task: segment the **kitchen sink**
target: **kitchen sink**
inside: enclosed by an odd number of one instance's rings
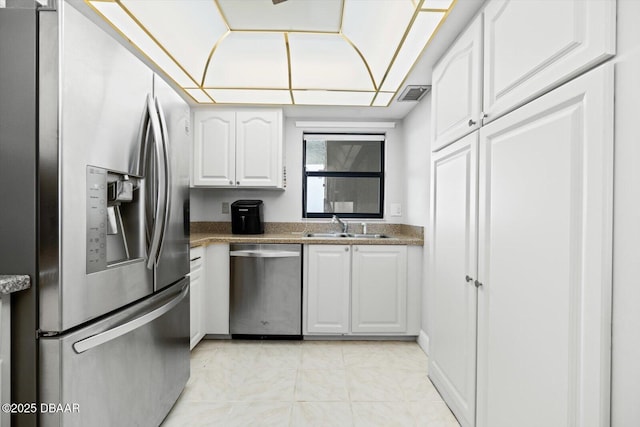
[[[382,234],[365,234],[343,233],[306,233],[304,237],[319,238],[350,238],[371,239],[388,238],[389,236]]]
[[[307,233],[306,232],[305,237],[326,238],[337,238],[350,237],[350,235],[346,233]]]

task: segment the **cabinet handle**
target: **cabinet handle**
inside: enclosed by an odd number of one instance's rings
[[[238,185],[240,185],[240,182],[238,181],[235,183]]]
[[[229,183],[231,185],[233,185],[233,181],[230,180]]]
[[[349,248],[347,247],[346,246],[344,250],[346,251],[344,252],[347,252],[349,251]]]
[[[477,280],[475,280],[474,283],[476,287],[477,288],[478,288],[482,286],[483,286],[483,284]]]
[[[477,122],[472,120],[473,119],[469,119],[468,124],[469,127],[473,127],[472,126],[476,125]]]
[[[468,275],[467,276],[466,274],[465,279],[467,283],[472,282],[473,282],[474,279]]]

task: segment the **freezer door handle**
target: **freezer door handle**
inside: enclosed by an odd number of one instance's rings
[[[292,251],[271,251],[249,250],[242,250],[238,251],[230,251],[230,257],[240,257],[263,258],[279,258],[300,257],[300,253]]]
[[[171,160],[169,152],[169,135],[164,112],[160,102],[156,96],[155,100],[155,104],[161,132],[161,143],[163,158],[163,165],[166,184],[162,201],[163,216],[162,220],[161,233],[158,250],[158,259],[162,252],[168,227],[171,201],[171,184],[172,180],[171,175]]]
[[[170,311],[184,299],[188,293],[189,287],[185,284],[180,293],[173,297],[168,302],[153,310],[123,324],[114,327],[108,330],[76,342],[73,346],[74,351],[79,354],[118,338],[155,320]]]

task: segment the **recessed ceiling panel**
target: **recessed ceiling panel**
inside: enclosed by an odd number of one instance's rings
[[[274,5],[271,0],[217,0],[223,14],[232,30],[255,30],[304,31],[338,32],[340,28],[342,5],[342,0],[290,0]]]
[[[287,52],[284,34],[276,33],[232,32],[219,44],[212,57],[204,83],[204,87],[215,88],[250,88],[273,89],[289,89]]]
[[[291,104],[291,93],[287,90],[262,90],[240,89],[208,89],[206,90],[217,103],[225,103],[258,104],[280,104],[284,105]]]
[[[338,91],[328,91],[300,90],[298,91],[294,90],[293,93],[295,104],[300,105],[336,105],[359,106],[369,106],[376,92],[360,92]]]
[[[442,21],[456,0],[288,0],[275,3],[271,0],[84,0],[153,63],[195,100],[201,103],[276,104],[388,106]]]
[[[388,91],[397,91],[402,82],[405,78],[430,39],[444,15],[444,12],[420,12],[413,24],[408,35],[403,44],[382,86],[381,90]]]
[[[121,0],[122,5],[132,13],[144,27],[184,68],[196,81],[201,82],[205,66],[212,47],[228,30],[213,1],[191,0],[167,0],[151,2],[147,1]]]
[[[352,1],[346,0],[343,21],[343,34],[361,51],[373,74],[376,84],[380,83],[400,43],[415,10],[412,0]]]
[[[291,57],[292,89],[375,90],[374,86],[365,63],[353,46],[340,35],[291,33],[289,37],[289,42]]]

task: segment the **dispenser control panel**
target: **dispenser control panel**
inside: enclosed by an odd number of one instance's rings
[[[87,243],[86,266],[87,274],[105,270],[107,267],[107,171],[96,167],[88,166],[86,174],[87,190]]]

